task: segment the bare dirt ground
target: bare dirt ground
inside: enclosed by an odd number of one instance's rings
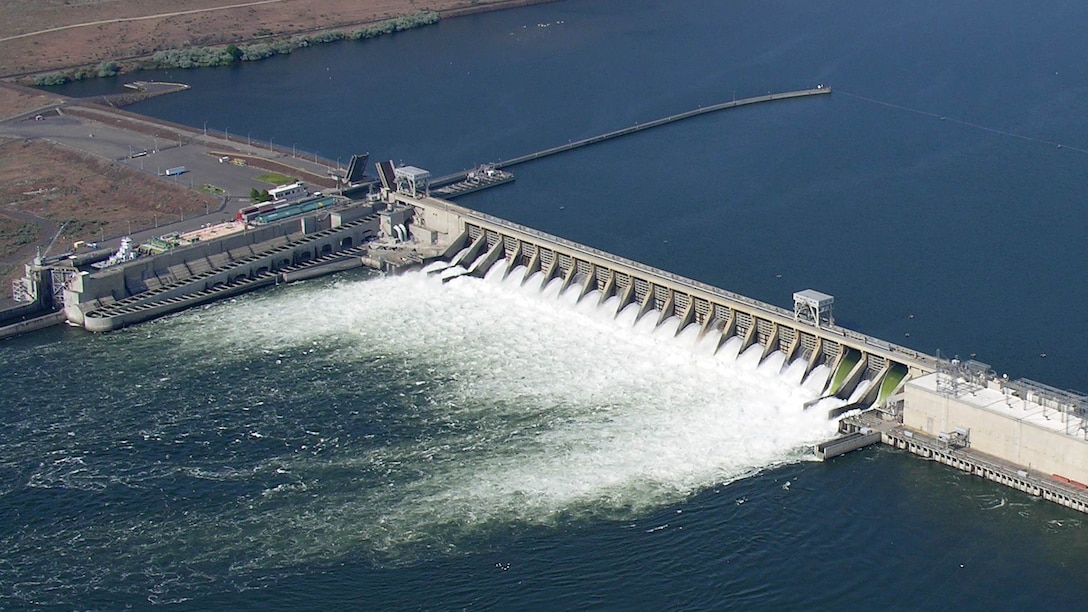
[[[425,10],[439,11],[447,16],[467,12],[532,4],[534,0],[6,0],[0,3],[0,77],[50,71],[97,63],[105,60],[126,59],[149,55],[161,50],[195,46],[246,42],[261,38],[282,38],[298,33],[332,29],[341,29]],[[78,24],[91,24],[72,28],[56,29]]]
[[[160,50],[285,38],[297,33],[334,29],[346,29],[424,10],[438,11],[445,17],[551,1],[547,0],[5,0],[0,3],[0,78],[59,70],[150,55]],[[53,253],[70,248],[72,242],[119,235],[131,228],[147,227],[180,210],[189,215],[219,204],[216,198],[65,147],[38,140],[0,139],[0,297],[6,297],[10,278],[22,275],[22,264],[32,258],[37,248],[45,248],[63,224]],[[0,120],[64,102],[65,98],[0,80]],[[147,128],[125,126],[143,132]]]
[[[60,103],[65,99],[61,96],[51,95],[39,90],[23,87],[13,84],[0,81],[0,119],[47,106],[47,105]]]
[[[36,246],[46,247],[60,227],[65,225],[52,252],[67,250],[75,240],[92,241],[125,233],[131,228],[144,228],[168,218],[174,220],[182,210],[186,215],[203,213],[207,206],[219,206],[219,200],[213,196],[149,176],[121,165],[42,141],[9,140],[0,144],[0,263],[5,264],[4,275],[21,274],[21,263],[33,258]]]

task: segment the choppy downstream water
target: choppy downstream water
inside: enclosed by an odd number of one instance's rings
[[[804,457],[805,447],[828,437],[835,429],[818,410],[802,412],[802,403],[819,395],[780,362],[758,369],[750,356],[712,355],[717,337],[698,344],[687,333],[675,338],[675,324],[631,327],[633,313],[609,314],[574,304],[553,285],[544,288],[463,277],[449,282],[418,272],[399,277],[330,281],[269,291],[113,334],[38,344],[36,360],[9,348],[3,356],[5,370],[16,374],[2,446],[5,506],[12,519],[0,540],[10,555],[0,577],[31,601],[84,594],[95,588],[147,590],[166,598],[185,597],[235,575],[360,557],[394,567],[441,555],[471,553],[493,533],[574,520],[632,520],[696,493]],[[50,368],[62,359],[72,367]]]
[[[755,364],[727,342],[717,357],[667,322],[657,332],[543,291],[463,278],[444,285],[413,274],[396,280],[347,275],[275,289],[102,337],[55,329],[0,345],[0,607],[39,602],[102,610],[172,601],[185,608],[621,608],[870,609],[1083,607],[1088,544],[1080,515],[887,449],[869,449],[826,464],[804,461],[803,446],[826,435],[828,424],[797,409],[814,394],[793,370]],[[445,173],[738,97],[828,83],[832,96],[728,111],[521,166],[515,183],[467,197],[467,206],[772,303],[787,306],[791,292],[810,287],[836,295],[836,319],[847,326],[927,352],[974,355],[1005,373],[1084,390],[1082,303],[1088,287],[1080,278],[1088,133],[1085,4],[916,0],[867,4],[850,1],[569,0],[454,20],[374,41],[323,46],[243,67],[141,76],[191,83],[188,93],[151,100],[132,110],[191,125],[215,127],[344,160],[360,151]],[[120,82],[82,82],[67,92],[120,89]]]

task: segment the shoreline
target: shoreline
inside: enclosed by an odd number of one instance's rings
[[[363,21],[353,21],[319,27],[288,30],[271,35],[265,34],[241,37],[230,41],[169,47],[144,53],[99,57],[84,55],[63,66],[0,74],[0,81],[16,83],[30,87],[39,87],[63,83],[69,81],[130,74],[157,68],[141,68],[138,64],[164,52],[179,52],[198,49],[214,49],[218,50],[249,45],[270,44],[289,45],[293,39],[337,32],[343,34],[362,28],[378,26],[398,19],[421,14],[428,11],[416,11],[382,18]],[[438,21],[489,12],[556,2],[560,0],[499,0],[488,3],[437,9],[430,12],[438,15]],[[336,40],[312,40],[297,48],[350,40],[348,35]],[[54,75],[65,78],[55,83],[37,83],[33,80]],[[47,35],[50,31],[40,31],[24,37],[32,39],[38,34]],[[274,53],[268,56],[244,61],[259,61],[282,53]],[[103,65],[111,67],[107,74],[102,74]],[[68,28],[74,29],[85,24],[77,24]],[[244,63],[240,58],[230,63]],[[219,36],[224,32],[216,32],[212,37]],[[292,48],[287,53],[298,49]]]

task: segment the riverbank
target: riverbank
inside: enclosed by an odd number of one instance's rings
[[[0,78],[16,78],[45,73],[103,66],[114,70],[113,62],[124,64],[148,58],[161,51],[201,47],[282,42],[297,36],[311,36],[330,31],[360,28],[420,11],[412,0],[265,0],[241,3],[230,0],[120,0],[109,2],[94,0],[75,6],[59,6],[27,0],[16,0],[0,6]],[[556,1],[548,0],[435,0],[427,8],[445,18]]]

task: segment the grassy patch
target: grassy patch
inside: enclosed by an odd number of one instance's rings
[[[0,216],[0,255],[7,257],[13,254],[21,248],[42,238],[39,228],[35,224]]]
[[[269,172],[256,177],[258,181],[272,184],[278,186],[297,182],[297,179],[275,172]]]
[[[222,195],[226,193],[224,189],[208,184],[204,184],[199,187],[200,191],[201,190],[214,195]]]

